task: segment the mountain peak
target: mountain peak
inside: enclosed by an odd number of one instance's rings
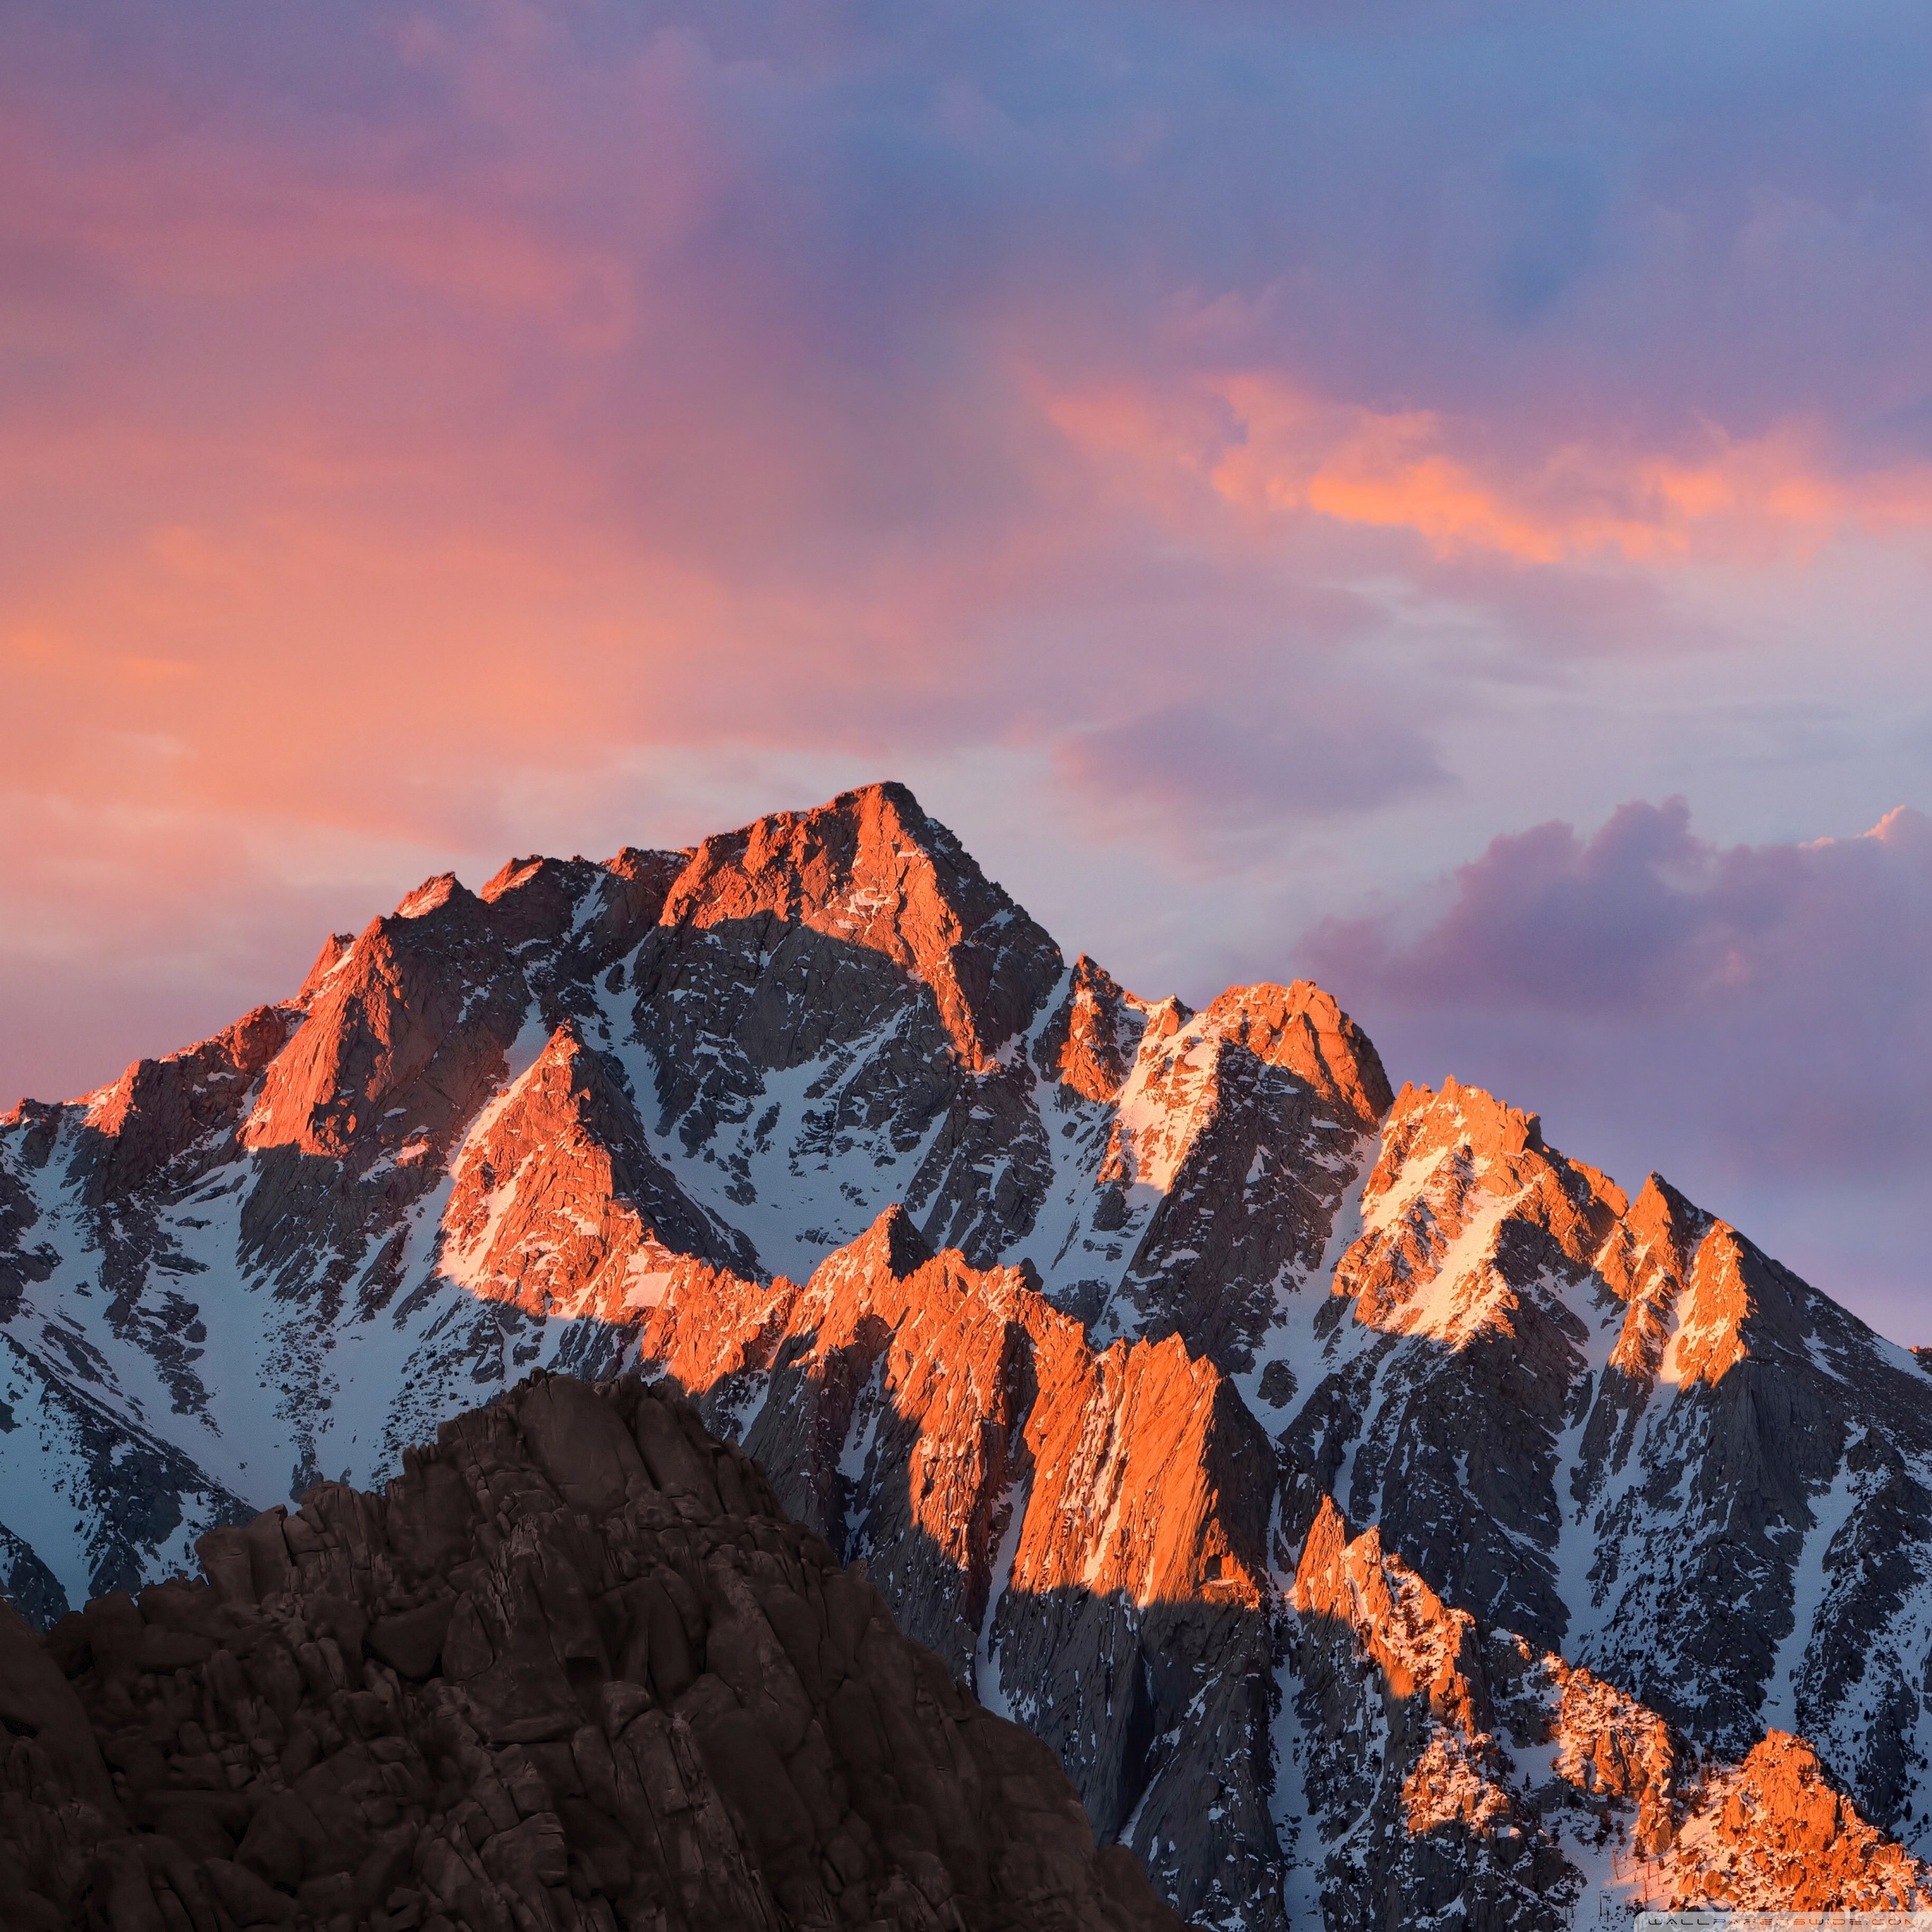
[[[544,866],[557,863],[534,854],[528,857],[511,857],[481,889],[478,896],[487,903],[494,902],[514,886],[528,881]]]
[[[1231,988],[1212,1003],[1201,1016],[1201,1022],[1274,1065],[1285,1067],[1367,1129],[1389,1111],[1394,1097],[1378,1053],[1367,1037],[1330,994],[1312,981],[1298,979],[1286,988],[1269,982]]]
[[[1057,949],[901,786],[877,785],[678,851],[511,860],[477,893],[441,875],[357,935],[331,935],[300,998],[64,1108],[18,1112],[0,1143],[0,1586],[36,1618],[156,1578],[211,1519],[337,1471],[379,1484],[402,1448],[533,1363],[594,1382],[638,1358],[743,1444],[841,1558],[856,1560],[959,1678],[1041,1730],[1081,1786],[1098,1832],[1146,1860],[1164,1892],[1203,1921],[1282,1932],[1306,1882],[1335,1924],[1407,1924],[1458,1894],[1491,1926],[1559,1932],[1565,1847],[1600,1873],[1605,1814],[1521,1790],[1483,1711],[1534,1753],[1561,1691],[1563,1749],[1537,1776],[1638,1810],[1636,1844],[1654,1866],[1680,1821],[1663,1724],[1737,1758],[1773,1721],[1798,1727],[1881,1827],[1913,1829],[1929,1789],[1915,1741],[1932,1571],[1932,1400],[1922,1374],[1655,1175],[1635,1196],[1546,1143],[1539,1118],[1456,1080],[1392,1096],[1379,1056],[1332,995],[1308,981],[1232,988],[1204,1013],[1143,998]],[[561,1379],[521,1407],[540,1433],[591,1414]],[[186,1786],[230,1745],[174,1716]],[[1284,1834],[1269,1775],[1294,1761],[1306,1817]],[[677,1622],[610,1580],[652,1645]],[[566,1691],[607,1638],[573,1624]],[[528,1755],[587,1783],[560,1732]],[[1291,1589],[1303,1610],[1291,1657],[1278,1643]],[[383,1614],[427,1617],[412,1581]],[[1519,1633],[1521,1669],[1491,1660],[1501,1632]]]
[[[442,909],[454,901],[472,900],[473,897],[453,872],[446,872],[431,877],[399,901],[392,917],[401,919],[420,919]]]
[[[356,935],[352,931],[331,934],[325,939],[312,965],[296,994],[296,1004],[306,1004],[313,994],[325,983],[353,947]]]
[[[504,949],[484,903],[447,873],[434,878],[405,898],[393,915],[373,921],[307,988],[308,1019],[268,1068],[260,1097],[243,1130],[243,1144],[254,1149],[291,1145],[312,1155],[372,1157],[378,1145],[396,1144],[420,1128],[445,1140],[503,1074],[505,1050],[522,1020],[522,1001],[502,984]]]
[[[1700,1820],[1687,1832],[1672,1863],[1691,1866],[1700,1880],[1699,1904],[1706,1909],[1807,1911],[1858,1909],[1908,1912],[1922,1909],[1927,1872],[1906,1851],[1873,1828],[1834,1785],[1812,1747],[1804,1739],[1773,1728],[1737,1766],[1713,1778]]]
[[[986,877],[952,833],[926,814],[903,785],[884,783],[848,792],[810,811],[777,813],[702,842],[669,894],[661,915],[664,924],[703,927],[776,920],[804,926],[888,958],[931,989],[946,1033],[967,1066],[977,1070],[991,1064],[1001,1047],[1026,1029],[1061,977],[1063,964],[1057,945],[1004,891]]]
[[[567,860],[536,856],[509,860],[481,889],[479,899],[491,909],[493,924],[506,943],[514,946],[535,939],[560,940],[571,928],[578,908],[589,892],[608,884],[606,869],[578,857]]]
[[[1712,1224],[1712,1217],[1697,1206],[1654,1170],[1649,1174],[1629,1207],[1626,1218],[1635,1233],[1666,1243],[1680,1271],[1688,1269],[1697,1244]]]
[[[1466,1611],[1450,1608],[1401,1558],[1385,1547],[1379,1527],[1372,1525],[1351,1540],[1342,1512],[1325,1496],[1305,1543],[1294,1584],[1294,1602],[1301,1617],[1327,1620],[1349,1630],[1362,1651],[1381,1667],[1395,1697],[1405,1700],[1424,1689],[1433,1716],[1448,1718],[1472,1733],[1486,1729],[1480,1673],[1475,1666],[1475,1621]]]
[[[908,1278],[935,1258],[935,1253],[903,1205],[895,1202],[882,1211],[865,1232],[838,1253],[851,1265],[866,1272],[879,1267],[897,1281]]]
[[[137,1060],[112,1084],[92,1096],[85,1118],[89,1134],[82,1159],[91,1200],[115,1201],[155,1177],[206,1137],[222,1135],[232,1127],[251,1084],[281,1051],[301,1020],[293,1009],[260,1007],[211,1038],[158,1060]]]
[[[1760,1312],[1752,1288],[1749,1246],[1727,1223],[1714,1221],[1697,1251],[1678,1305],[1678,1325],[1663,1358],[1663,1374],[1679,1383],[1715,1383],[1753,1352],[1747,1331]]]
[[[529,1313],[622,1321],[661,1293],[679,1255],[750,1266],[749,1243],[724,1238],[685,1195],[652,1152],[632,1104],[585,1037],[580,1020],[571,1015],[557,1026],[535,1062],[481,1113],[451,1164],[451,1193],[442,1217],[444,1272],[479,1296],[514,1303]]]

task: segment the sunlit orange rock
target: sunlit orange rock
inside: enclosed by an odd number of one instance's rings
[[[1337,1265],[1333,1292],[1351,1297],[1358,1321],[1397,1333],[1421,1332],[1454,1344],[1484,1328],[1513,1333],[1518,1298],[1506,1269],[1489,1265],[1488,1254],[1506,1220],[1546,1240],[1574,1265],[1586,1266],[1627,1205],[1624,1196],[1604,1176],[1546,1147],[1539,1120],[1451,1079],[1439,1093],[1407,1086],[1397,1096],[1384,1128],[1378,1159],[1362,1195],[1364,1232]]]
[[[180,1053],[134,1063],[112,1085],[88,1097],[85,1115],[89,1199],[97,1202],[117,1200],[161,1177],[171,1164],[211,1136],[223,1137],[232,1130],[254,1082],[283,1050],[303,1022],[298,1009],[266,1006],[257,1008],[220,1033]]]
[[[1469,1613],[1447,1606],[1368,1530],[1352,1540],[1331,1503],[1312,1527],[1295,1580],[1303,1717],[1315,1735],[1304,1785],[1331,1840],[1389,1841],[1364,1869],[1341,1868],[1324,1897],[1330,1917],[1353,1924],[1429,1916],[1452,1881],[1463,1897],[1492,1900],[1509,1923],[1546,1923],[1579,1894],[1584,1866],[1602,1866],[1628,1903],[1740,1910],[1914,1910],[1926,1903],[1927,1868],[1863,1817],[1805,1740],[1773,1730],[1738,1763],[1701,1762],[1666,1718],[1596,1674],[1500,1630],[1481,1638]],[[1518,1767],[1533,1761],[1547,1766],[1546,1783],[1522,1780]]]
[[[992,1704],[1022,1716],[1054,1744],[1103,1832],[1135,1825],[1132,1841],[1156,1863],[1170,1859],[1169,1890],[1195,1910],[1219,1887],[1232,1898],[1265,1870],[1266,1787],[1243,1781],[1238,1734],[1254,1764],[1266,1715],[1240,1691],[1266,1665],[1269,1643],[1264,1542],[1274,1464],[1267,1443],[1221,1374],[1174,1339],[1097,1349],[1015,1269],[974,1269],[955,1251],[934,1254],[896,1209],[823,1263],[806,1285],[749,1281],[724,1270],[679,1263],[639,1336],[643,1357],[694,1396],[712,1426],[740,1434],[790,1509],[848,1556],[863,1556],[889,1603]],[[1243,1831],[1208,1847],[1174,1832],[1204,1787],[1247,1819]]]
[[[1364,1127],[1373,1125],[1389,1112],[1394,1098],[1379,1056],[1368,1038],[1327,992],[1309,980],[1297,980],[1286,987],[1265,983],[1229,989],[1203,1011],[1199,1022],[1222,1038],[1246,1048],[1260,1060],[1298,1075],[1318,1097],[1350,1121]]]
[[[872,1577],[954,1672],[1035,1725],[1074,1770],[1098,1829],[1131,1842],[1167,1894],[1212,1920],[1282,1932],[1283,1898],[1327,1887],[1336,1932],[1447,1912],[1463,1878],[1495,1924],[1561,1917],[1565,1869],[1659,1859],[1699,1812],[1698,1753],[1740,1762],[1772,1721],[1805,1734],[1824,1777],[1876,1829],[1908,1832],[1925,1814],[1921,1703],[1932,1534],[1932,1398],[1922,1369],[1654,1175],[1635,1195],[1547,1143],[1537,1117],[1454,1081],[1392,1097],[1374,1048],[1331,997],[1306,983],[1233,988],[1204,1009],[1140,998],[1054,944],[900,786],[878,786],[684,850],[512,860],[477,894],[439,876],[359,934],[331,936],[295,999],[63,1108],[23,1104],[0,1129],[0,1451],[21,1500],[0,1530],[0,1580],[43,1622],[88,1593],[150,1579],[212,1520],[343,1470],[366,1484],[485,1388],[537,1364],[598,1377],[644,1352],[768,1462],[792,1506]],[[1383,1891],[1367,1868],[1386,1832],[1405,1847]]]
[[[771,814],[742,831],[708,838],[697,848],[666,901],[659,921],[667,927],[705,928],[760,919],[799,924],[882,955],[931,987],[947,1036],[968,1066],[980,1069],[1029,1020],[1062,970],[1057,949],[1044,933],[985,879],[955,842],[937,830],[903,786],[871,785],[808,813]]]
[[[448,1277],[490,1298],[509,1300],[531,1314],[623,1322],[663,1296],[670,1271],[681,1254],[750,1261],[746,1243],[717,1227],[689,1201],[651,1150],[634,1109],[571,1021],[560,1026],[534,1064],[478,1117],[453,1164],[453,1188],[441,1218],[442,1266]]]
[[[380,1146],[398,1145],[413,1132],[425,1132],[442,1148],[505,1073],[507,1049],[524,1022],[525,996],[502,974],[503,949],[478,900],[451,876],[433,880],[405,900],[394,915],[373,922],[331,970],[312,977],[309,1016],[290,1048],[275,1060],[240,1138],[247,1148],[291,1147],[314,1157],[369,1159]]]
[[[1309,1740],[1300,1776],[1310,1814],[1306,1829],[1329,1843],[1373,1846],[1367,1858],[1330,1857],[1324,1866],[1322,1895],[1325,1921],[1355,1929],[1432,1918],[1460,1899],[1472,1918],[1550,1932],[1565,1923],[1579,1882],[1532,1805],[1512,1786],[1481,1662],[1476,1620],[1467,1611],[1449,1606],[1371,1529],[1352,1538],[1333,1501],[1325,1501],[1309,1533],[1294,1577],[1298,1716]]]
[[[1147,1024],[1149,1005],[1125,991],[1096,962],[1083,953],[1075,962],[1066,996],[1043,1031],[1037,1054],[1066,1088],[1091,1102],[1107,1102],[1116,1095],[1131,1068]]]
[[[1379,1666],[1392,1698],[1404,1703],[1420,1695],[1430,1718],[1472,1734],[1487,1727],[1477,1657],[1475,1619],[1466,1611],[1450,1607],[1398,1556],[1384,1549],[1379,1531],[1373,1527],[1351,1540],[1344,1518],[1331,1500],[1326,1500],[1308,1537],[1294,1580],[1294,1602],[1301,1616],[1326,1620],[1349,1632],[1365,1654]]]
[[[1742,1910],[1909,1912],[1932,1906],[1928,1869],[1869,1824],[1828,1777],[1814,1749],[1804,1740],[1774,1730],[1737,1766],[1710,1776],[1663,1869],[1673,1906]]]

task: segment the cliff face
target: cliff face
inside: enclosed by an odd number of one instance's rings
[[[636,1364],[761,1462],[785,1507],[843,1561],[860,1558],[903,1626],[1060,1754],[1100,1836],[1131,1847],[1166,1898],[1201,1920],[1261,1932],[1324,1913],[1337,1927],[1478,1900],[1494,1923],[1591,1922],[1603,1904],[1678,1883],[1706,1758],[1741,1780],[1737,1843],[1763,1849],[1797,1829],[1753,1755],[1771,1731],[1801,1738],[1855,1842],[1932,1851],[1932,1377],[1655,1175],[1635,1195],[1545,1142],[1538,1118],[1456,1082],[1392,1094],[1374,1048],[1328,994],[1305,983],[1232,989],[1203,1011],[1138,997],[1054,943],[900,787],[875,786],[678,851],[512,861],[478,893],[435,878],[359,934],[333,937],[294,998],[64,1107],[26,1103],[0,1128],[0,1579],[35,1622],[183,1568],[203,1534],[332,1477],[377,1487],[438,1424],[538,1367],[598,1379]],[[1438,1709],[1401,1632],[1466,1617],[1441,1666],[1469,1697]]]
[[[1301,1797],[1302,1855],[1329,1927],[1412,1924],[1454,1910],[1478,1922],[1537,1927],[1593,1922],[1592,1898],[1622,1909],[1921,1910],[1932,1903],[1932,1871],[1872,1826],[1804,1742],[1774,1730],[1737,1763],[1703,1758],[1667,1719],[1593,1673],[1447,1604],[1371,1529],[1351,1539],[1339,1510],[1325,1501],[1308,1537],[1295,1580],[1291,1767]]]
[[[540,1378],[450,1423],[381,1497],[324,1484],[292,1515],[278,1509],[203,1539],[206,1578],[100,1598],[42,1641],[0,1607],[0,1873],[9,1926],[213,1931],[263,1925],[375,1932],[515,1927],[557,1932],[809,1927],[1179,1928],[1127,1852],[1100,1850],[1053,1754],[1026,1731],[980,1709],[931,1655],[900,1635],[875,1589],[778,1507],[755,1463],[706,1435],[688,1407],[638,1386]]]
[[[1265,1548],[1275,1465],[1270,1445],[1222,1374],[1174,1338],[1097,1348],[1017,1269],[974,1270],[956,1251],[935,1257],[897,1209],[797,1287],[781,1281],[768,1288],[693,1263],[680,1266],[639,1335],[644,1358],[695,1398],[709,1426],[737,1437],[768,1471],[782,1500],[848,1558],[861,1557],[910,1632],[937,1651],[989,1706],[1017,1717],[1057,1750],[1102,1835],[1131,1845],[1186,1910],[1220,1918],[1244,1906],[1268,1924],[1279,1862],[1269,1806],[1268,1684],[1274,1631]]]
[[[1932,1555],[1932,1384],[1918,1364],[1653,1175],[1633,1202],[1604,1177],[1546,1146],[1535,1119],[1452,1082],[1440,1093],[1406,1089],[1392,1112],[1361,1198],[1359,1234],[1341,1252],[1328,1295],[1287,1352],[1305,1398],[1279,1438],[1290,1475],[1284,1523],[1291,1547],[1330,1494],[1355,1520],[1369,1521],[1447,1597],[1624,1687],[1710,1748],[1741,1755],[1772,1725],[1796,1729],[1817,1745],[1878,1818],[1902,1824],[1918,1811]]]
[[[331,937],[296,998],[68,1106],[23,1103],[0,1129],[0,1400],[28,1416],[0,1537],[11,1589],[40,1613],[164,1572],[211,1522],[337,1474],[374,1481],[441,1418],[534,1364],[598,1374],[617,1366],[678,1256],[697,1256],[750,1280],[801,1279],[897,1204],[934,1247],[957,1247],[974,1267],[1029,1265],[1052,1301],[1106,1338],[1174,1336],[1252,1386],[1282,1293],[1314,1272],[1387,1092],[1374,1051],[1327,995],[1308,986],[1238,990],[1201,1015],[1134,999],[1088,961],[1066,968],[1050,940],[900,788],[883,786],[765,820],[683,854],[626,851],[608,862],[514,860],[478,894],[435,878],[358,934]]]

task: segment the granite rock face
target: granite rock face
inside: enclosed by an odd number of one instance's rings
[[[488,1407],[454,1420],[380,1497],[325,1483],[293,1515],[278,1509],[203,1539],[206,1580],[101,1598],[42,1639],[0,1607],[0,1885],[9,1927],[209,1932],[257,1926],[400,1932],[820,1927],[1179,1929],[1128,1853],[1095,1844],[1073,1790],[1044,1744],[976,1704],[934,1657],[900,1635],[871,1584],[780,1509],[755,1463],[707,1435],[688,1407],[631,1380],[601,1386],[537,1375]]]
[[[1100,1836],[1132,1848],[1164,1897],[1201,1920],[1252,1932],[1469,1909],[1492,1924],[1576,1923],[1749,1864],[1758,1897],[1796,1896],[1769,1846],[1817,1811],[1804,1776],[1755,1783],[1770,1733],[1800,1739],[1857,1845],[1932,1853],[1932,1390],[1926,1371],[1654,1175],[1635,1194],[1546,1143],[1538,1118],[1454,1081],[1392,1093],[1374,1048],[1329,994],[1306,983],[1233,988],[1201,1011],[1131,993],[1089,958],[1072,962],[902,787],[878,785],[676,851],[512,861],[477,894],[439,877],[358,934],[332,936],[295,996],[65,1106],[23,1103],[0,1131],[0,1582],[34,1623],[186,1567],[198,1537],[334,1477],[376,1489],[438,1426],[537,1367],[599,1380],[634,1364],[688,1392],[712,1430],[761,1458],[784,1506],[841,1560],[863,1558],[891,1611],[990,1706],[1022,1718],[1060,1755]],[[1475,1632],[1442,1641],[1468,1698],[1439,1709],[1401,1655],[1414,1619]],[[1740,1838],[1691,1873],[1691,1829],[1716,1765],[1738,1780]]]
[[[200,1532],[244,1504],[282,1501],[325,1474],[374,1482],[438,1423],[535,1365],[598,1376],[617,1367],[678,1256],[697,1256],[749,1279],[800,1278],[899,1204],[934,1247],[957,1247],[975,1267],[1030,1265],[1050,1300],[1106,1338],[1174,1336],[1251,1386],[1281,1297],[1315,1272],[1388,1093],[1374,1051],[1328,996],[1309,985],[1236,989],[1202,1014],[1135,999],[1087,960],[1068,967],[1051,940],[900,787],[882,785],[668,854],[628,848],[609,861],[515,859],[477,893],[436,877],[357,934],[331,935],[295,997],[68,1106],[24,1103],[0,1125],[0,1319],[11,1386],[28,1410],[80,1413],[160,1457],[134,1528],[118,1519],[75,1425],[11,1457],[1,1528],[47,1571],[42,1607],[166,1573]]]
[[[894,1209],[798,1287],[782,1281],[767,1287],[692,1262],[681,1264],[640,1334],[646,1362],[695,1398],[709,1426],[738,1439],[768,1472],[781,1500],[848,1559],[860,1557],[909,1632],[934,1649],[989,1706],[1017,1717],[1055,1747],[1103,1837],[1131,1846],[1183,1911],[1217,1922],[1241,1912],[1254,1925],[1278,1924],[1279,1857],[1270,1807],[1269,1686],[1275,1631],[1266,1552],[1275,1463],[1270,1445],[1224,1375],[1174,1337],[1097,1347],[1018,1269],[974,1270],[955,1250],[934,1256],[903,1212]]]
[[[1368,1522],[1446,1598],[1617,1684],[1712,1750],[1741,1755],[1774,1727],[1801,1732],[1881,1823],[1924,1830],[1932,1637],[1932,1384],[1915,1361],[1653,1175],[1633,1202],[1604,1176],[1546,1146],[1537,1119],[1451,1082],[1439,1093],[1406,1088],[1392,1109],[1329,1293],[1282,1351],[1298,1382],[1294,1411],[1276,1433],[1285,1469],[1284,1549],[1291,1551],[1331,1494],[1352,1520]]]
[[[1359,1929],[1435,1919],[1457,1904],[1475,1922],[1550,1929],[1567,1923],[1580,1888],[1577,1874],[1512,1781],[1481,1666],[1475,1619],[1447,1605],[1371,1530],[1352,1540],[1333,1502],[1325,1502],[1309,1532],[1294,1580],[1294,1698],[1303,1857],[1314,1866],[1325,1924]]]
[[[1932,1872],[1871,1826],[1829,1777],[1814,1752],[1801,1740],[1774,1730],[1742,1761],[1709,1777],[1663,1868],[1671,1906],[1682,1909],[1924,1912],[1932,1903]]]
[[[1737,1762],[1705,1757],[1666,1718],[1594,1674],[1447,1605],[1371,1529],[1352,1538],[1331,1500],[1311,1527],[1294,1586],[1294,1737],[1288,1769],[1299,1789],[1305,1858],[1326,1851],[1313,1892],[1330,1928],[1411,1924],[1449,1917],[1498,1926],[1552,1927],[1590,1922],[1592,1896],[1624,1909],[1907,1912],[1932,1906],[1932,1871],[1870,1823],[1804,1741],[1774,1730]]]

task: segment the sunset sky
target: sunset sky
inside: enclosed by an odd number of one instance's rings
[[[74,1094],[294,988],[328,930],[360,925],[435,870],[479,883],[511,853],[675,843],[874,777],[902,777],[1058,937],[1149,995],[1314,973],[1371,1031],[1398,1083],[1455,1074],[1543,1113],[1550,1138],[1634,1187],[1652,1165],[1901,1340],[1932,1340],[1932,14],[1914,5],[1137,4],[699,5],[9,2],[0,16],[0,1101]]]

